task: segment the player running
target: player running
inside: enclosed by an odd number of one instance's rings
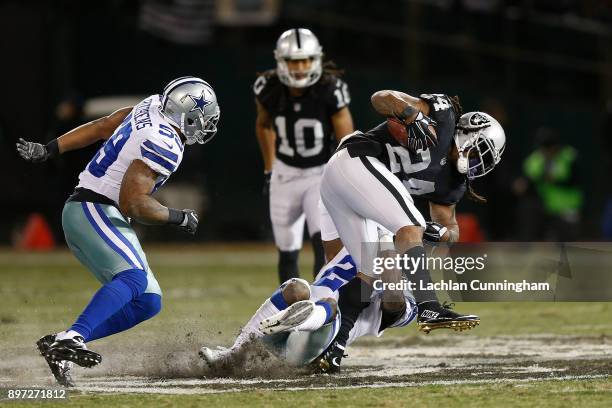
[[[73,363],[85,367],[93,367],[101,362],[101,356],[87,348],[85,343],[124,331],[156,315],[161,309],[161,289],[147,262],[146,256],[130,223],[130,219],[145,224],[173,225],[191,234],[195,234],[198,224],[197,215],[194,210],[166,208],[150,195],[161,187],[178,168],[182,160],[184,145],[205,144],[216,134],[220,111],[214,91],[208,83],[197,77],[183,77],[174,80],[165,87],[162,95],[152,95],[132,108],[123,108],[107,116],[79,127],[44,145],[20,139],[16,146],[23,159],[40,162],[69,151],[79,149],[101,140],[107,140],[79,176],[79,181],[74,193],[69,197],[63,209],[62,223],[67,243],[73,253],[103,285],[96,293],[73,325],[64,331],[42,337],[37,343],[38,349],[47,362],[58,383],[65,386],[74,386],[70,371]]]
[[[394,233],[396,251],[410,257],[426,259],[421,239],[453,243],[459,239],[459,228],[455,218],[455,205],[466,192],[475,199],[484,200],[471,190],[470,181],[491,171],[500,161],[505,145],[505,134],[498,122],[486,113],[474,112],[463,114],[458,99],[438,94],[431,95],[423,94],[418,99],[397,91],[379,91],[372,96],[372,105],[382,115],[393,118],[365,133],[356,132],[345,139],[328,165],[323,179],[321,192],[323,201],[332,221],[322,220],[324,241],[328,247],[340,247],[344,244],[352,255],[361,272],[358,276],[371,285],[375,278],[369,266],[359,261],[372,257],[362,252],[362,243],[375,242],[371,232],[379,225]],[[440,304],[435,291],[420,288],[432,282],[425,262],[420,262],[415,271],[404,271],[405,276],[418,288],[413,293],[417,304],[419,329],[425,332],[440,328],[469,329],[478,324],[480,319],[473,315],[461,315]],[[339,362],[348,339],[350,329],[367,301],[343,308],[342,327],[333,346],[326,353],[325,360]],[[426,223],[414,205],[411,195],[429,200],[432,222]],[[404,307],[399,296],[395,302],[388,302],[387,314],[402,315]]]
[[[258,77],[253,87],[257,112],[256,131],[264,162],[265,192],[269,192],[270,212],[275,242],[279,252],[278,267],[279,279],[281,283],[298,276],[298,257],[302,244],[304,224],[306,220],[315,255],[314,276],[324,264],[318,207],[320,181],[324,166],[330,157],[336,145],[334,137],[338,140],[354,131],[351,114],[348,107],[350,100],[347,84],[339,78],[340,72],[322,67],[322,49],[316,36],[309,29],[295,28],[284,32],[278,40],[274,53],[277,64],[276,69],[268,71]]]

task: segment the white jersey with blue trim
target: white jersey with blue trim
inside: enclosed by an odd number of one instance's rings
[[[314,301],[326,298],[333,298],[338,302],[341,288],[357,276],[357,268],[353,259],[344,246],[337,255],[321,269],[311,287],[311,293],[310,300]],[[359,315],[349,334],[347,346],[360,337],[370,335],[380,337],[384,332],[379,330],[382,322],[382,292],[374,290],[371,295],[370,303]],[[416,304],[412,293],[407,289],[403,291],[406,307],[404,314],[388,327],[402,327],[407,325],[415,319],[417,311]]]
[[[125,173],[132,162],[137,159],[142,161],[158,174],[155,186],[153,191],[157,190],[179,166],[182,161],[184,146],[177,132],[161,114],[159,110],[160,102],[160,95],[152,95],[135,106],[130,113],[99,150],[79,176],[79,182],[76,188],[85,188],[107,197],[118,204],[121,185]]]

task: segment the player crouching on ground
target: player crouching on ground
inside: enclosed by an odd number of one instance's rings
[[[282,284],[261,306],[240,332],[233,345],[229,348],[218,347],[214,349],[202,346],[199,355],[210,367],[215,368],[215,364],[229,361],[234,353],[238,353],[248,342],[259,340],[272,352],[290,364],[302,366],[318,360],[322,353],[331,345],[340,329],[341,315],[338,304],[342,305],[345,297],[360,299],[359,286],[346,284],[356,280],[357,269],[346,249],[342,249],[319,273],[314,283],[310,284],[303,279],[293,278]],[[364,335],[382,335],[381,322],[384,318],[383,306],[385,299],[381,292],[373,292],[368,307],[362,310],[351,334],[347,344]],[[411,294],[407,291],[402,293],[405,313],[401,316],[396,316],[394,321],[389,323],[384,327],[402,327],[411,322],[416,315],[416,306]]]
[[[107,140],[79,176],[79,183],[65,204],[62,216],[62,223],[67,243],[73,253],[94,275],[102,285],[73,325],[64,331],[42,337],[37,343],[40,353],[46,360],[58,383],[65,386],[74,386],[70,372],[73,363],[86,367],[92,367],[100,363],[102,358],[98,353],[88,350],[84,343],[124,331],[156,315],[161,309],[161,289],[147,262],[146,256],[130,223],[130,219],[145,224],[174,225],[194,235],[198,225],[196,211],[166,208],[150,195],[162,186],[181,163],[185,144],[203,144],[211,140],[216,133],[220,112],[212,86],[197,77],[182,77],[171,82],[166,86],[162,95],[152,95],[132,108],[123,108],[106,117],[90,122],[59,137],[45,146],[20,139],[17,148],[23,159],[40,162],[59,154],[85,147],[100,140]]]

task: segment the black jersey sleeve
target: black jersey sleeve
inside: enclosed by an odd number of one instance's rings
[[[340,78],[331,75],[324,79],[325,83],[323,87],[324,97],[327,112],[331,116],[343,108],[349,105],[351,101],[348,84]]]
[[[253,85],[253,92],[256,98],[267,111],[272,112],[276,111],[275,105],[278,98],[278,94],[280,91],[279,79],[274,75],[269,73],[265,73],[258,76]]]
[[[456,115],[451,101],[447,95],[443,94],[422,94],[418,97],[427,102],[430,107],[430,111],[428,116],[435,120],[439,124],[443,122],[450,124],[454,127]]]
[[[467,185],[465,176],[460,174],[454,169],[450,171],[441,173],[439,179],[436,183],[436,187],[434,191],[428,194],[424,195],[424,198],[436,204],[449,205],[458,203],[464,195],[467,189]]]

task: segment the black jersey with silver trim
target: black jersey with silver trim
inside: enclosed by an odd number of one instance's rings
[[[374,128],[364,133],[358,132],[344,141],[341,148],[346,147],[351,156],[367,156],[376,157],[393,173],[401,180],[411,195],[422,197],[432,202],[445,205],[457,203],[463,196],[466,190],[466,183],[465,176],[459,173],[453,164],[449,162],[448,155],[454,142],[455,124],[456,113],[448,96],[440,94],[423,94],[419,97],[429,103],[430,109],[429,117],[437,122],[436,132],[438,140],[437,146],[419,150],[415,153],[400,145],[389,132],[386,121],[380,124]]]
[[[282,84],[275,73],[267,73],[258,77],[254,84],[253,88],[256,98],[271,116],[276,133],[276,157],[287,165],[300,168],[305,168],[323,165],[328,161],[336,146],[334,131],[331,116],[350,103],[350,97],[347,84],[339,78],[329,74],[324,73],[319,81],[306,89],[304,94],[298,97],[291,96],[288,87]]]

